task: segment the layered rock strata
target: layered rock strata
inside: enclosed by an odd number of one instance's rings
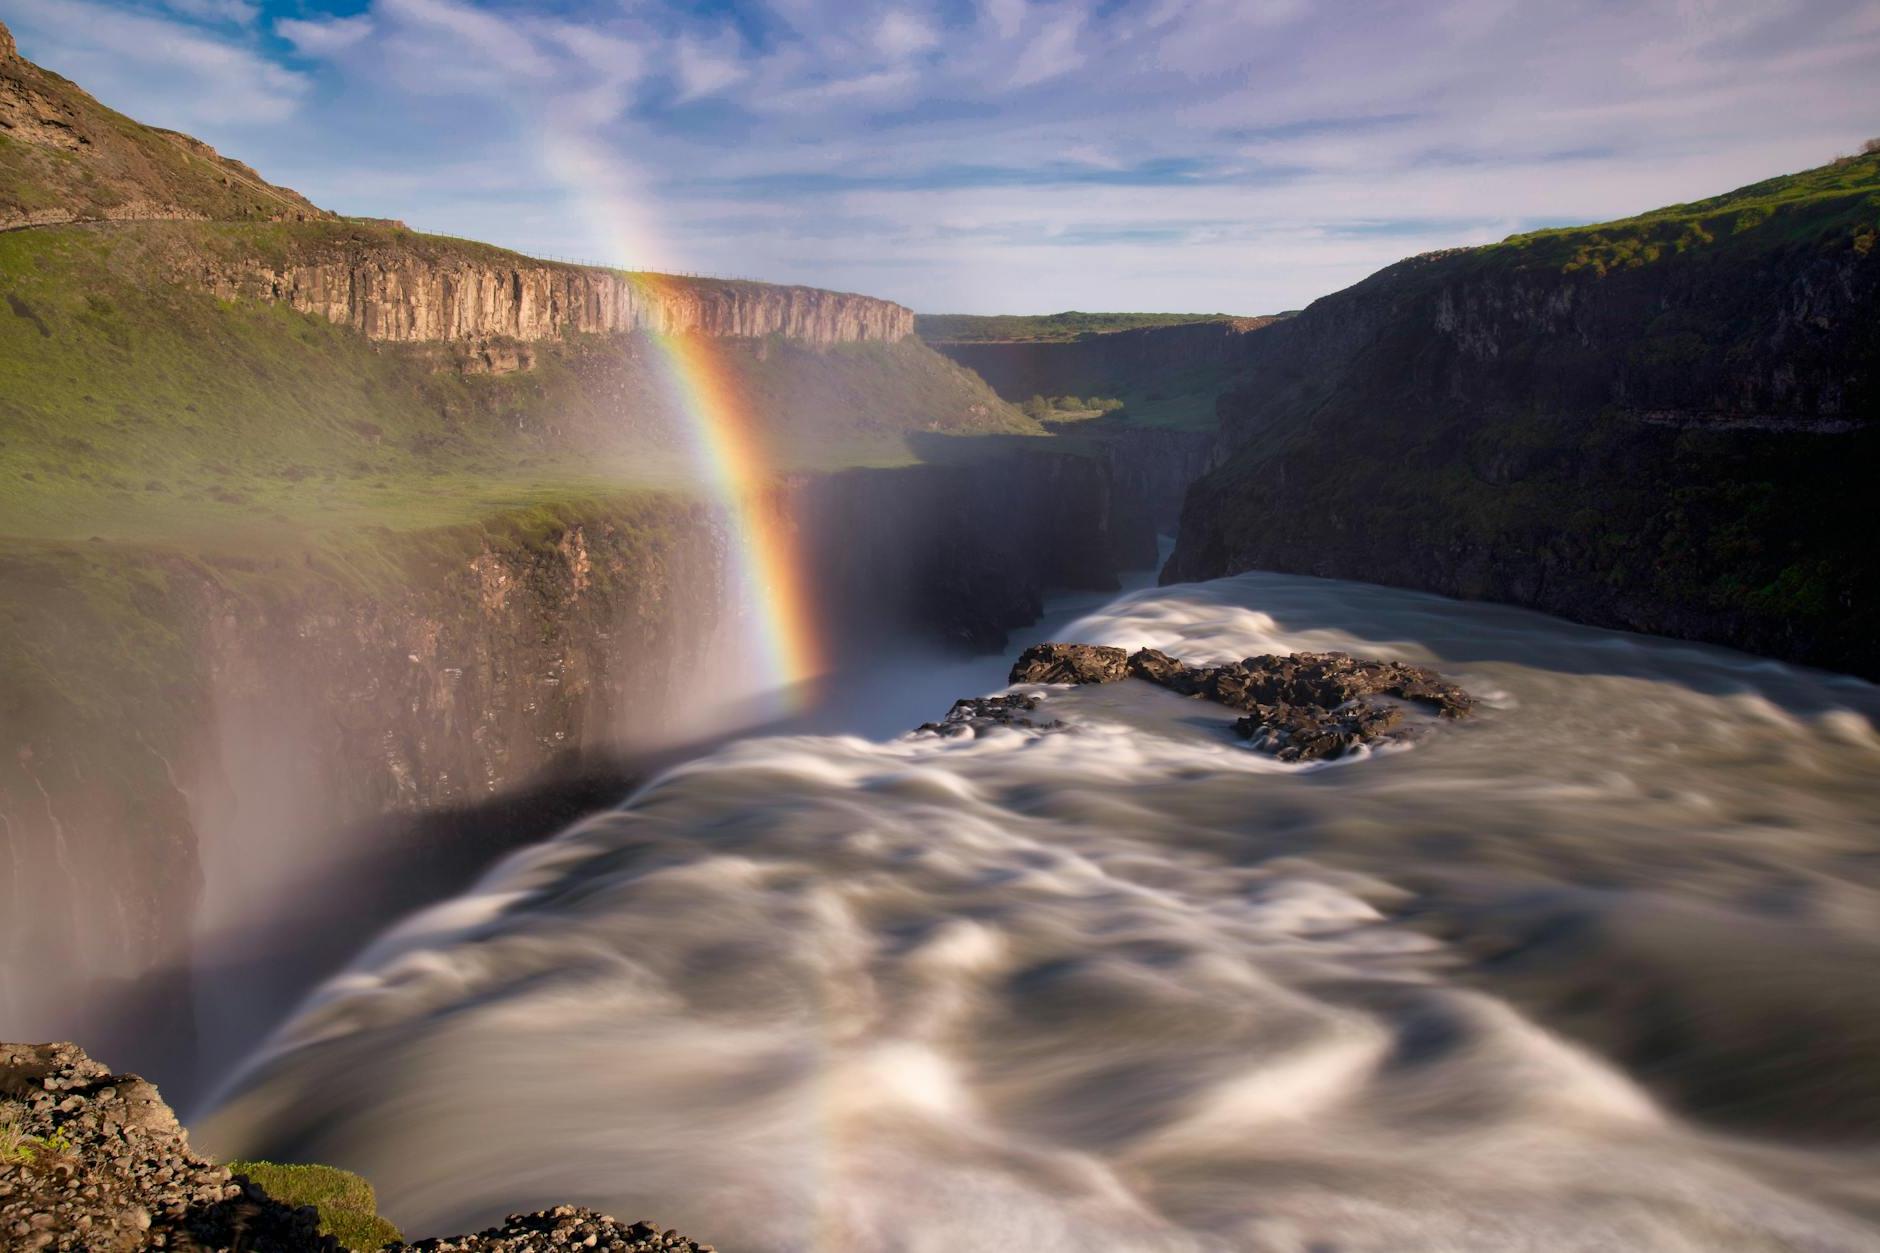
[[[485,249],[458,251],[436,242],[419,249],[372,232],[278,262],[252,256],[237,262],[205,261],[195,277],[221,298],[261,297],[354,329],[372,340],[399,343],[540,342],[572,334],[605,335],[636,331],[748,338],[779,335],[817,345],[900,341],[912,333],[913,312],[890,301],[805,287],[674,277],[542,262]]]

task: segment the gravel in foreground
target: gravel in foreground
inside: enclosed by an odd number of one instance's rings
[[[192,1152],[185,1132],[153,1086],[135,1075],[115,1074],[72,1044],[0,1044],[0,1249],[88,1253],[123,1253],[154,1248],[198,1253],[338,1253],[334,1236],[322,1234],[316,1208],[283,1204],[256,1184]],[[384,1247],[442,1253],[563,1253],[572,1250],[686,1253],[715,1253],[711,1248],[645,1222],[625,1223],[584,1208],[562,1206],[531,1214],[511,1214],[504,1225],[475,1234]]]

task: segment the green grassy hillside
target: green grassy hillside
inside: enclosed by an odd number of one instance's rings
[[[269,302],[222,302],[171,277],[195,257],[319,243],[328,225],[143,223],[0,233],[0,537],[42,540],[131,540],[252,553],[279,544],[317,544],[343,530],[454,525],[495,512],[649,489],[687,491],[697,476],[693,422],[678,405],[660,355],[636,337],[575,338],[536,347],[537,368],[497,377],[461,375],[429,349],[377,346],[348,330]],[[841,345],[820,350],[776,340],[719,342],[729,387],[759,422],[780,471],[911,462],[910,433],[1043,434],[1040,427],[997,398],[979,379],[917,343]]]
[[[1693,203],[1669,206],[1618,221],[1524,233],[1477,251],[1485,263],[1559,266],[1564,271],[1587,269],[1602,274],[1614,268],[1637,267],[1688,252],[1740,252],[1813,245],[1844,236],[1861,256],[1874,248],[1880,224],[1880,153],[1869,153],[1792,174],[1780,176]]]

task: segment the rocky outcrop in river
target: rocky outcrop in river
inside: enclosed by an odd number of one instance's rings
[[[1103,684],[1136,677],[1184,696],[1204,698],[1247,714],[1234,723],[1234,733],[1287,762],[1337,759],[1356,747],[1406,732],[1403,701],[1449,718],[1463,717],[1474,707],[1473,698],[1429,669],[1396,662],[1359,660],[1342,653],[1263,655],[1214,666],[1193,666],[1150,647],[1130,653],[1119,647],[1048,642],[1025,649],[1011,670],[1008,681],[1015,684]],[[1022,695],[987,709],[986,702],[957,702],[945,723],[920,728],[950,734],[955,726],[980,734],[994,724],[1040,725],[1023,716],[1036,708],[1036,702],[1015,709],[1009,702],[1032,699]]]

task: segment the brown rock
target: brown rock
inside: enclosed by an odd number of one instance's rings
[[[1472,697],[1431,670],[1403,663],[1358,659],[1342,653],[1266,654],[1214,667],[1194,667],[1152,648],[1129,655],[1113,647],[1056,643],[1034,646],[1023,653],[1011,671],[1010,682],[1106,683],[1133,676],[1186,696],[1204,697],[1249,713],[1234,724],[1237,733],[1289,762],[1337,758],[1354,747],[1404,731],[1404,710],[1378,697],[1421,703],[1446,717],[1461,717],[1473,707]]]
[[[1027,648],[1012,668],[1008,681],[1012,683],[1059,683],[1088,684],[1113,682],[1126,677],[1128,655],[1122,648],[1080,644],[1045,643]]]

